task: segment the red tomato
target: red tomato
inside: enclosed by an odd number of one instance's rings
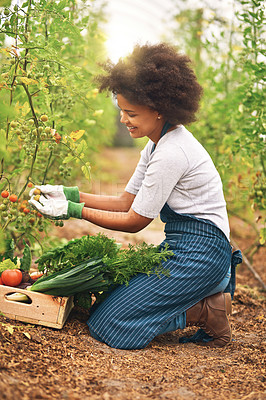
[[[20,270],[16,269],[6,269],[8,270],[4,270],[1,275],[1,279],[4,285],[11,286],[17,286],[21,283],[22,279],[22,273]]]
[[[23,211],[26,215],[27,214],[31,211],[27,208],[24,208]]]
[[[1,196],[4,198],[10,197],[9,196],[9,192],[6,190],[5,190],[1,192]]]
[[[17,196],[15,194],[11,194],[13,195],[10,195],[9,200],[12,202],[16,202],[17,200]]]

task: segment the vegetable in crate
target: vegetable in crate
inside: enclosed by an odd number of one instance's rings
[[[93,293],[94,289],[96,292],[107,290],[110,283],[107,275],[105,275],[102,259],[91,259],[80,264],[74,267],[67,267],[50,275],[41,277],[39,280],[30,287],[30,291],[36,291],[51,295],[62,296],[69,296],[84,292],[85,291]]]
[[[46,252],[36,261],[39,271],[45,271],[49,273],[59,271],[65,267],[73,266],[83,261],[93,257],[100,258],[107,256],[111,258],[115,258],[119,250],[119,245],[115,241],[102,234],[94,236],[87,235],[80,238],[71,240],[67,244],[56,247]]]
[[[70,265],[56,272],[50,273],[49,265],[52,254],[57,254],[58,261],[60,259],[60,249],[62,257],[67,254],[66,249],[68,245],[53,250],[43,255],[42,260],[47,262],[48,274],[40,278],[37,282],[33,284],[30,290],[58,296],[66,296],[75,295],[77,300],[81,306],[90,307],[90,299],[92,292],[97,298],[100,292],[105,293],[117,285],[124,284],[128,284],[130,279],[139,273],[151,274],[155,274],[159,277],[163,274],[168,274],[168,271],[162,268],[161,263],[171,257],[172,253],[167,247],[163,248],[156,246],[144,243],[134,246],[130,244],[128,249],[122,249],[116,244],[114,240],[108,238],[103,235],[99,235],[95,237],[92,236],[88,239],[93,242],[94,255],[96,248],[100,257],[83,261],[74,266]],[[60,264],[59,261],[55,267],[59,268]],[[110,246],[105,246],[109,241]]]

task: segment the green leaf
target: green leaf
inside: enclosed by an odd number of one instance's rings
[[[76,159],[76,157],[74,155],[70,154],[64,158],[63,161],[64,164],[68,163]]]
[[[84,152],[85,150],[86,152],[87,147],[88,147],[86,142],[85,140],[81,140],[81,141],[78,145],[76,149],[77,153],[80,154]]]
[[[81,167],[81,169],[83,173],[86,178],[86,179],[90,180],[91,177],[90,172],[90,164],[88,161],[86,164]]]
[[[17,267],[17,266],[14,262],[9,259],[5,259],[5,260],[0,262],[0,275],[4,270],[9,269],[16,269]]]
[[[31,266],[32,258],[30,248],[27,243],[23,239],[24,248],[23,252],[23,256],[20,260],[21,263],[20,268],[21,269],[25,271],[29,271]]]

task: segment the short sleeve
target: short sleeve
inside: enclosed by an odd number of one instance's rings
[[[167,201],[172,192],[182,176],[186,173],[189,164],[187,158],[182,149],[182,148],[177,145],[172,145],[166,149],[162,146],[156,150],[151,156],[146,168],[141,185],[132,204],[132,209],[137,213],[148,218],[156,218]]]
[[[144,149],[142,150],[140,154],[141,154],[140,159],[134,172],[132,176],[126,186],[125,191],[135,195],[137,194],[142,184],[145,174],[149,160],[149,155],[151,151],[152,145],[152,143],[148,142]]]

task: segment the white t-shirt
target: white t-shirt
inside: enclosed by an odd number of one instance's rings
[[[153,153],[152,152],[153,142],[150,140],[141,152],[141,157],[134,173],[126,186],[125,190],[130,193],[136,195],[131,208],[137,213],[143,216],[153,219],[157,217],[166,202],[173,211],[182,214],[190,214],[196,217],[210,220],[218,226],[225,234],[229,240],[229,225],[221,179],[209,155],[205,149],[187,129],[182,125],[167,133],[159,140]]]

